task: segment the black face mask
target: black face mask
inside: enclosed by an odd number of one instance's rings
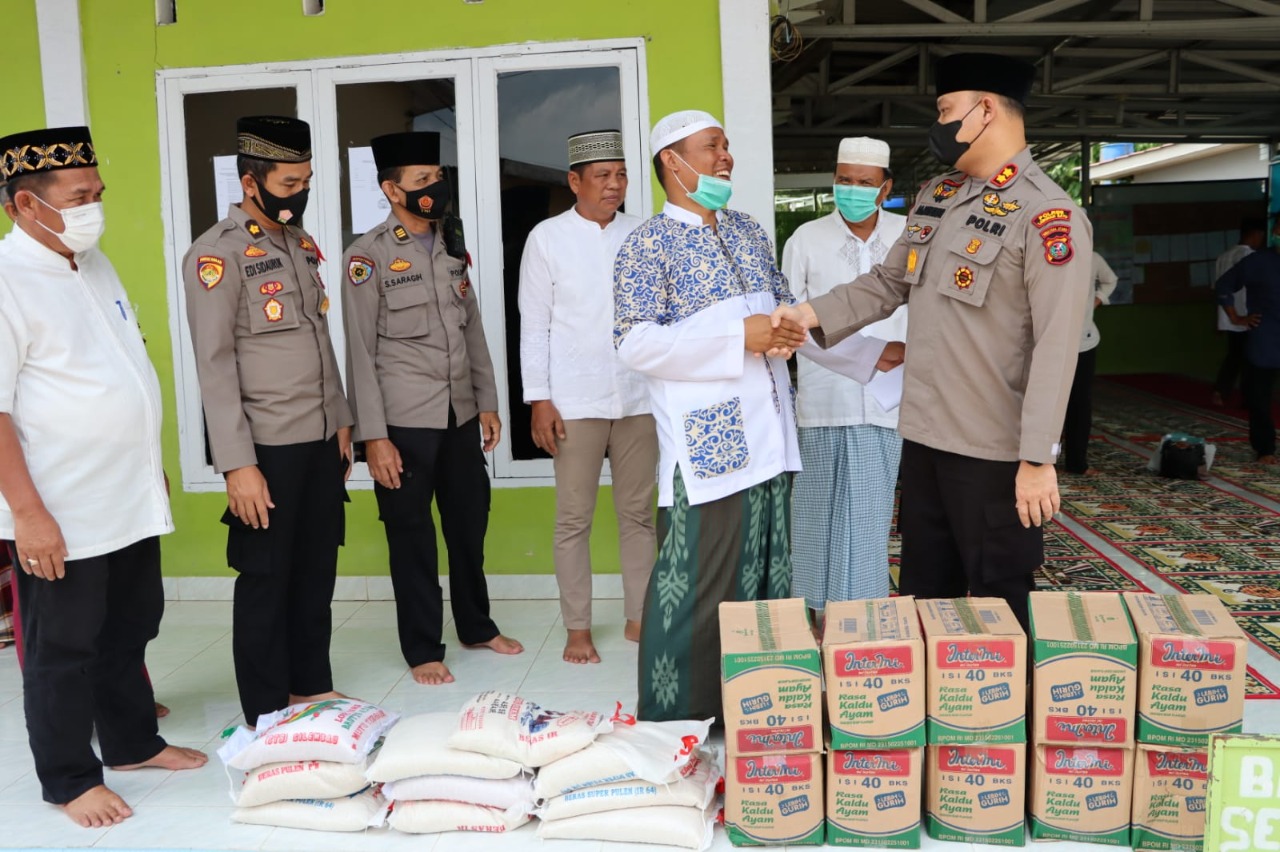
[[[451,198],[450,186],[447,180],[442,179],[418,190],[412,191],[399,187],[406,195],[405,207],[412,213],[423,218],[433,220],[443,218],[446,208]]]
[[[255,203],[266,216],[273,221],[278,223],[298,226],[307,205],[309,194],[309,188],[300,191],[292,195],[285,197],[276,196],[269,192],[262,184],[255,181],[258,188],[259,198],[255,198]]]
[[[930,151],[939,161],[952,168],[969,149],[977,137],[969,142],[959,142],[957,137],[964,121],[982,101],[978,100],[961,119],[945,123],[935,122],[930,128],[928,134],[928,144]],[[986,130],[985,124],[978,137]]]

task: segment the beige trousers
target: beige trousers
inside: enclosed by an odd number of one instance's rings
[[[565,438],[559,441],[554,463],[556,486],[556,520],[554,540],[554,559],[564,625],[568,629],[589,629],[591,625],[592,583],[590,535],[599,489],[599,480],[606,452],[611,464],[614,503],[617,517],[626,620],[641,621],[645,594],[656,553],[656,537],[654,499],[658,459],[658,446],[654,419],[648,414],[616,419],[577,419],[564,421]]]

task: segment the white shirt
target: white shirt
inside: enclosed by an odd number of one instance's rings
[[[48,511],[60,527],[71,560],[108,554],[146,538],[173,531],[173,524],[162,471],[160,430],[162,415],[160,389],[128,297],[110,262],[97,248],[75,255],[77,271],[67,261],[16,227],[0,243],[0,413],[11,415],[30,475]],[[0,539],[14,539],[14,520],[9,505],[0,496]]]
[[[1253,252],[1252,248],[1243,244],[1238,244],[1225,252],[1217,258],[1215,268],[1215,282],[1240,261]],[[1247,332],[1250,327],[1232,323],[1223,307],[1219,306],[1217,310],[1218,321],[1217,326],[1218,331]],[[1248,315],[1246,292],[1242,287],[1234,296],[1234,306],[1238,315],[1243,316]]]
[[[1118,277],[1099,253],[1093,252],[1091,271],[1094,286],[1087,291],[1087,300],[1079,352],[1087,352],[1097,347],[1100,342],[1100,333],[1093,318],[1096,298],[1103,305],[1110,305],[1110,298],[1118,283]]]
[[[622,365],[613,346],[613,264],[622,241],[644,221],[638,217],[620,213],[604,228],[578,214],[576,207],[538,224],[529,234],[520,266],[519,305],[521,320],[520,351],[524,401],[551,400],[563,419],[618,418],[648,413],[651,409],[644,377]]]
[[[875,376],[875,365],[888,341],[905,341],[907,329],[907,305],[900,306],[889,318],[867,325],[861,332],[826,351],[809,341],[797,351],[803,357],[798,360],[797,422],[800,427],[827,427],[871,424],[888,428],[897,428],[897,409],[888,412],[863,386]],[[783,270],[798,301],[807,301],[830,292],[835,286],[847,283],[882,262],[905,228],[907,217],[881,210],[875,227],[866,242],[852,233],[838,211],[799,226],[783,248]]]

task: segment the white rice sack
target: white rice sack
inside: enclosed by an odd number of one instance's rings
[[[512,694],[496,691],[488,691],[478,695],[465,705],[459,715],[457,729],[450,737],[448,743],[451,747],[515,761],[528,767],[540,767],[589,746],[599,734],[613,730],[613,720],[601,713],[592,711],[552,711]]]
[[[655,844],[693,849],[705,852],[712,845],[716,810],[714,807],[703,810],[688,807],[662,806],[600,812],[564,819],[540,822],[537,833],[540,839],[576,839]]]
[[[417,800],[444,800],[479,805],[503,810],[518,808],[529,814],[534,810],[534,802],[531,779],[524,777],[496,780],[476,779],[463,776],[437,775],[426,775],[385,783],[382,793],[387,799],[397,802]]]
[[[227,766],[246,771],[271,763],[317,760],[361,764],[384,733],[395,724],[399,716],[372,704],[352,699],[334,699],[318,702],[297,704],[259,717],[256,732],[241,726],[217,752]]]
[[[237,808],[232,815],[233,821],[247,824],[338,832],[355,832],[382,825],[386,819],[387,802],[370,787],[358,794],[342,798],[322,799],[287,800],[251,807]]]
[[[428,834],[459,831],[469,831],[491,833],[506,833],[519,828],[531,820],[531,815],[514,810],[505,811],[472,804],[443,801],[403,801],[395,803],[389,818],[390,826],[400,832],[416,834]]]
[[[626,809],[671,806],[690,807],[700,810],[707,809],[715,798],[721,776],[714,755],[704,753],[698,755],[684,769],[684,777],[670,784],[657,784],[636,780],[585,788],[547,800],[536,813],[543,820],[567,819],[587,814]]]
[[[579,789],[630,780],[641,780],[657,784],[670,783],[681,777],[680,773],[707,738],[713,720],[690,721],[617,723],[611,732],[600,735],[592,745],[585,749],[542,767],[535,782],[535,796],[540,800],[567,794]]]
[[[458,714],[450,712],[415,715],[401,719],[388,734],[367,773],[368,781],[389,782],[426,775],[451,775],[487,779],[507,779],[523,775],[527,770],[518,762],[448,747],[447,741],[458,727]]]
[[[294,762],[266,764],[248,772],[238,790],[232,790],[232,800],[240,807],[251,807],[289,799],[328,799],[345,797],[360,792],[369,785],[365,777],[366,767],[364,763],[353,764],[328,761],[299,761]]]

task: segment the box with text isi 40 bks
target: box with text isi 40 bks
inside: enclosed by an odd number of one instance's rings
[[[1031,837],[1036,840],[1067,840],[1128,847],[1130,840],[1130,811],[1132,799],[1134,750],[1130,748],[1100,748],[1092,746],[1036,745],[1034,751],[1030,797]]]
[[[926,728],[928,744],[1025,743],[1027,638],[1006,601],[994,598],[947,599],[916,601],[925,637],[928,691]]]
[[[1239,733],[1242,729],[1244,705],[1247,638],[1220,600],[1212,595],[1165,595],[1124,593],[1140,642],[1136,740],[1140,743],[1183,746],[1205,750],[1213,733]]]
[[[822,649],[830,730],[830,748],[836,750],[914,748],[925,745],[925,679],[924,648],[915,601],[911,596],[886,599],[832,602],[827,605]]]
[[[1186,748],[1141,744],[1137,746],[1133,789],[1131,842],[1134,850],[1200,850],[1203,846],[1205,827],[1208,781],[1208,748]]]
[[[893,849],[920,849],[924,749],[916,747],[872,750],[828,751],[827,769],[826,844],[833,846],[854,846]]]
[[[933,839],[1010,846],[1025,846],[1026,744],[1019,743],[992,745],[929,745],[926,754],[926,806],[925,821],[928,833]]]

